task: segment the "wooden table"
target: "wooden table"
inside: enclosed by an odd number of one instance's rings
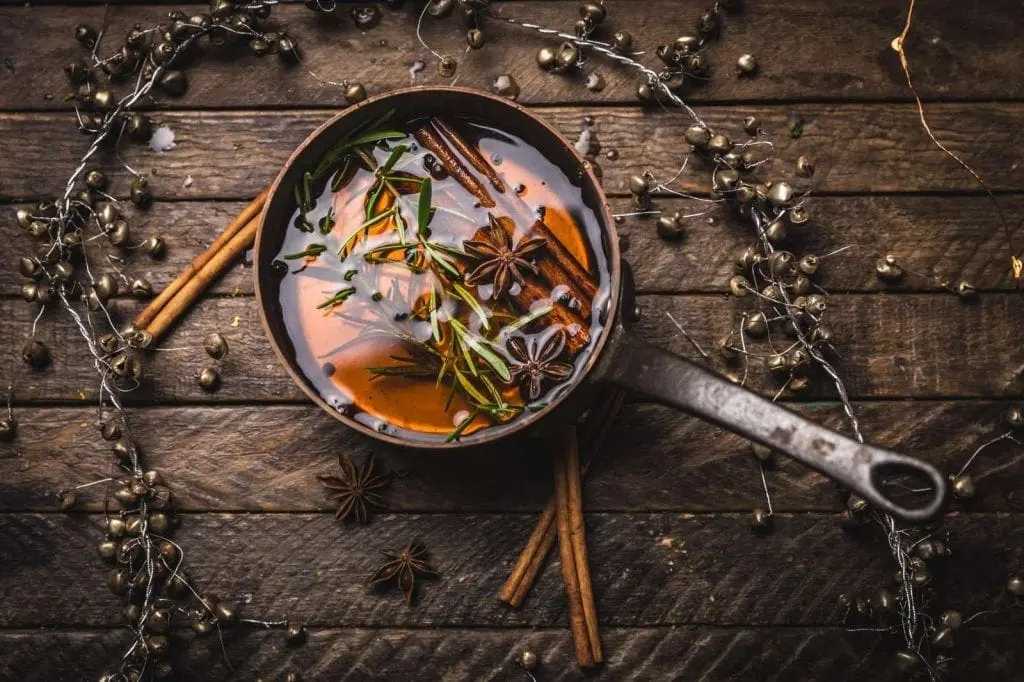
[[[357,437],[304,400],[275,360],[258,321],[250,269],[239,263],[192,311],[166,343],[179,351],[153,353],[143,389],[125,396],[147,461],[170,481],[182,513],[178,534],[197,585],[241,604],[247,618],[302,620],[312,629],[306,646],[286,649],[281,630],[239,629],[225,632],[225,648],[239,679],[280,679],[292,669],[309,679],[528,679],[515,662],[524,648],[539,655],[538,679],[577,679],[559,570],[549,563],[524,607],[510,611],[495,596],[551,489],[550,462],[535,451],[490,457],[424,457],[388,450]],[[786,164],[806,153],[818,163],[812,221],[796,248],[818,254],[853,245],[821,268],[844,374],[868,439],[956,471],[978,445],[1005,430],[1001,414],[1021,394],[1024,335],[1004,232],[972,179],[926,139],[889,42],[903,25],[901,0],[751,2],[710,50],[716,76],[689,99],[711,123],[738,134],[745,115],[760,116]],[[892,584],[893,563],[877,530],[850,536],[837,524],[842,502],[831,483],[788,460],[767,474],[776,513],[775,532],[761,537],[749,531],[748,512],[763,500],[758,469],[741,439],[662,407],[635,401],[626,406],[585,486],[594,583],[608,663],[596,677],[611,680],[897,680],[893,656],[899,636],[847,630],[838,594],[871,595]],[[75,513],[55,513],[54,491],[108,475],[111,457],[95,426],[98,380],[66,315],[46,314],[38,328],[55,361],[41,374],[18,368],[15,413],[22,427],[15,443],[0,445],[0,679],[91,679],[116,662],[128,635],[94,549],[101,538],[101,495],[85,492]],[[276,172],[296,144],[342,105],[341,92],[277,61],[246,56],[205,60],[190,72],[187,96],[161,104],[153,116],[174,131],[176,148],[160,155],[134,145],[123,152],[127,163],[152,172],[157,204],[131,221],[137,239],[160,232],[171,245],[165,261],[133,256],[128,270],[162,288]],[[1024,18],[1016,1],[921,3],[907,49],[936,134],[977,168],[997,192],[1018,244],[1024,243],[1021,154],[1024,113]],[[134,23],[153,24],[169,6],[25,6],[21,0],[0,9],[0,46],[9,63],[0,75],[0,196],[10,207],[58,192],[86,145],[66,102],[62,64],[77,53],[71,29],[82,21],[120,36]],[[1008,574],[1024,571],[1024,459],[1021,448],[1005,443],[986,451],[973,467],[980,494],[968,504],[956,504],[945,528],[953,555],[935,564],[929,609],[995,610],[959,632],[949,679],[1020,680],[1024,675],[1024,614],[1002,589]],[[423,35],[438,51],[460,55],[459,85],[487,88],[501,72],[515,75],[522,97],[573,139],[591,114],[601,145],[619,158],[599,158],[614,211],[628,211],[627,177],[644,169],[670,177],[684,155],[684,117],[636,105],[634,76],[593,60],[608,87],[590,93],[579,78],[542,74],[534,65],[541,37],[494,24],[485,50],[465,55],[460,21],[426,22]],[[725,296],[733,260],[750,238],[724,211],[713,221],[696,221],[683,243],[663,243],[649,222],[630,218],[621,228],[642,294],[641,332],[664,347],[695,354],[665,315],[670,312],[705,347],[733,325],[749,302]],[[411,10],[384,10],[382,24],[364,35],[347,20],[323,24],[298,5],[273,12],[301,42],[308,66],[330,80],[357,79],[373,94],[410,83],[409,64],[428,55],[416,41]],[[403,473],[390,490],[391,512],[362,527],[336,523],[315,475],[334,472],[337,453],[375,454],[382,469]],[[0,224],[0,342],[4,384],[36,311],[19,300],[16,259],[31,247],[12,219]],[[421,538],[442,576],[424,586],[411,609],[396,593],[376,594],[365,586],[382,549],[400,546]],[[647,50],[691,30],[699,3],[608,1],[610,23],[630,29]],[[873,273],[876,256],[890,251],[916,273],[972,281],[983,293],[968,304],[917,275],[886,286]],[[200,392],[193,375],[207,362],[199,340],[220,330],[231,344],[218,394]],[[192,643],[181,668],[191,680],[229,677],[217,638]],[[575,1],[509,1],[500,11],[566,28],[575,17]],[[819,381],[793,407],[835,428],[844,428],[833,390]],[[763,65],[756,79],[735,79],[731,64],[749,50]],[[687,171],[679,187],[706,191],[706,174]],[[111,307],[124,319],[140,304],[120,298]],[[693,208],[687,201],[661,198],[664,211]],[[775,386],[755,367],[753,385],[767,392]],[[430,62],[416,83],[441,82]],[[126,195],[126,174],[115,173],[113,192]],[[802,137],[788,134],[794,118],[804,121]]]

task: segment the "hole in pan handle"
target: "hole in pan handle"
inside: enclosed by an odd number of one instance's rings
[[[616,332],[601,376],[603,380],[651,397],[667,405],[681,409],[796,459],[854,491],[875,507],[908,522],[924,522],[935,518],[944,508],[948,485],[942,473],[930,464],[847,438],[809,420],[683,358],[639,340],[620,327]],[[892,493],[909,489],[926,496],[925,502],[908,506],[895,498]],[[894,476],[907,476],[915,481],[916,487],[885,485]]]

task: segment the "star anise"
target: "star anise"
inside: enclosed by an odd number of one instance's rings
[[[481,261],[465,278],[467,284],[473,285],[483,282],[493,283],[493,298],[498,299],[508,291],[514,282],[524,284],[523,271],[528,270],[537,275],[537,267],[527,259],[528,256],[546,247],[547,241],[543,237],[524,238],[513,248],[512,238],[499,221],[489,213],[489,225],[483,230],[486,240],[470,240],[463,243],[465,252]]]
[[[369,581],[372,586],[397,578],[397,584],[402,591],[407,604],[411,604],[417,573],[429,576],[437,576],[437,571],[426,562],[427,551],[423,546],[415,542],[411,542],[402,552],[386,551],[381,552],[388,560],[372,574]]]
[[[518,383],[531,401],[538,399],[541,395],[543,380],[548,379],[558,382],[566,380],[573,372],[573,365],[569,362],[558,360],[565,348],[567,335],[563,326],[553,326],[538,334],[530,336],[515,335],[509,338],[506,345],[510,358],[509,367],[512,381]]]
[[[371,511],[387,508],[386,501],[376,492],[387,485],[392,477],[388,474],[374,474],[374,456],[367,457],[362,466],[357,468],[348,454],[339,454],[339,463],[342,476],[317,476],[327,490],[327,495],[338,505],[334,517],[344,520],[353,515],[359,523],[367,523]]]

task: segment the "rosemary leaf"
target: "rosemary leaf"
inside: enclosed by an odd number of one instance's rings
[[[391,153],[385,163],[380,168],[378,173],[382,176],[387,176],[391,171],[402,156],[409,151],[410,147],[406,144],[399,144],[392,149]]]
[[[511,373],[506,363],[490,347],[490,341],[476,335],[469,331],[461,322],[453,318],[450,323],[452,327],[465,343],[482,359],[488,364],[503,381],[507,382],[511,381]]]
[[[425,238],[428,226],[432,215],[431,211],[432,191],[432,182],[430,177],[424,177],[420,185],[418,208],[418,233]]]
[[[285,260],[296,260],[308,257],[316,257],[323,253],[327,247],[323,244],[316,243],[308,245],[303,251],[280,256]]]
[[[307,212],[313,209],[312,192],[312,186],[313,178],[311,173],[307,171],[303,175],[303,186],[302,184],[304,202],[302,205],[303,212]]]
[[[432,261],[437,263],[441,268],[454,278],[457,279],[461,277],[461,274],[452,261],[446,256],[435,249],[435,245],[424,241],[423,244],[425,248],[430,255]]]
[[[383,192],[385,185],[383,179],[377,179],[374,184],[375,189],[367,196],[367,201],[365,207],[365,216],[366,220],[370,220],[374,216],[373,212]]]
[[[479,413],[478,409],[474,408],[474,410],[464,419],[457,426],[446,439],[447,444],[458,440],[467,427],[470,425]]]
[[[405,223],[400,210],[398,210],[396,202],[396,208],[394,216],[395,218],[395,223],[399,236],[400,243],[403,245],[407,245],[407,240],[405,227]]]
[[[553,305],[549,304],[538,308],[518,318],[504,327],[500,332],[500,337],[505,338],[528,325],[534,321],[550,313],[553,309]]]
[[[453,343],[457,349],[462,355],[466,364],[473,376],[479,376],[479,371],[470,352],[469,346],[465,343],[462,342],[461,334],[457,333],[453,341]]]
[[[472,292],[467,290],[457,282],[453,284],[453,288],[457,296],[471,307],[478,316],[484,329],[489,330],[490,326],[486,310],[480,304],[476,299]]]
[[[469,396],[480,405],[487,405],[488,403],[487,399],[469,380],[457,367],[453,368],[456,379]]]
[[[328,299],[317,306],[317,309],[324,309],[344,301],[356,291],[356,287],[348,287],[338,291],[338,292]]]
[[[334,211],[332,206],[325,216],[320,219],[318,225],[320,233],[326,235],[332,231],[335,225]]]
[[[362,232],[378,222],[392,215],[395,209],[392,208],[369,219],[354,230],[343,242],[340,246],[337,253],[340,257],[346,251],[349,246]]]
[[[486,387],[497,405],[504,409],[506,405],[504,398],[486,375],[482,375],[479,377]]]
[[[430,296],[430,320],[432,331],[432,335],[435,342],[440,343],[441,339],[441,335],[437,313],[437,302],[436,291],[433,285],[431,285]]]
[[[332,192],[337,192],[345,185],[347,180],[348,180],[347,175],[351,165],[352,158],[350,155],[345,157],[343,165],[335,174],[331,181],[330,187]]]

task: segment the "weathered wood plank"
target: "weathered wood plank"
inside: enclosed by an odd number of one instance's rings
[[[1017,294],[984,294],[974,303],[967,303],[950,294],[875,296],[841,295],[830,297],[827,317],[837,336],[842,359],[836,361],[853,397],[1011,397],[1021,395],[1024,360],[1024,330],[1016,322],[1022,302]],[[259,401],[302,400],[302,395],[283,371],[264,336],[254,300],[250,297],[208,298],[190,312],[167,339],[167,347],[180,350],[153,352],[142,387],[123,398],[134,401],[248,400]],[[639,297],[644,314],[636,329],[640,337],[689,357],[697,354],[669,320],[669,313],[704,346],[713,349],[714,341],[738,326],[741,314],[751,309],[750,297],[652,295]],[[87,351],[69,317],[52,310],[39,321],[37,334],[53,351],[53,363],[46,369],[36,373],[18,362],[17,400],[95,400],[99,385]],[[9,373],[12,353],[19,353],[36,312],[19,300],[0,300],[0,314],[11,323],[0,328],[0,367]],[[213,330],[222,331],[233,350],[223,364],[223,386],[216,395],[200,391],[194,376],[210,361],[201,348],[202,339]],[[750,386],[774,394],[780,384],[761,369],[764,357],[751,359]],[[140,304],[120,299],[110,306],[114,318],[127,321]],[[824,382],[818,382],[803,398],[836,395]],[[766,341],[747,344],[750,352],[769,353]],[[776,341],[779,351],[791,343],[784,338]]]
[[[1017,284],[1009,266],[1009,249],[1002,226],[991,218],[991,205],[986,197],[930,197],[926,196],[816,197],[809,205],[814,221],[793,233],[788,245],[802,253],[826,254],[843,247],[853,247],[823,262],[815,281],[832,292],[889,291],[934,291],[937,285],[931,276],[954,282],[965,277],[980,290],[1014,291]],[[653,218],[630,217],[618,228],[641,292],[682,293],[727,291],[736,256],[751,244],[749,229],[723,207],[709,214],[713,224],[702,218],[688,221],[688,237],[681,243],[666,242],[657,236]],[[171,281],[243,207],[243,202],[159,202],[148,211],[133,213],[130,222],[137,242],[152,234],[161,234],[169,243],[168,255],[158,262],[140,252],[121,251],[130,261],[129,274],[147,277],[158,291]],[[0,294],[17,295],[24,280],[18,272],[18,258],[31,250],[31,240],[11,219],[0,220],[0,241],[22,247],[4,249],[0,256]],[[922,276],[909,275],[898,285],[881,282],[873,270],[879,254],[896,253],[907,269]],[[240,262],[210,290],[220,294],[253,293],[252,272]],[[656,203],[660,210],[688,214],[706,210],[696,202],[664,198]],[[1024,197],[1002,198],[1007,215],[1024,214]],[[629,199],[614,198],[611,202],[614,213],[631,212]],[[1024,225],[1014,225],[1013,232],[1018,242],[1024,237]]]
[[[132,411],[132,423],[149,466],[160,471],[174,489],[179,508],[191,511],[326,511],[332,508],[315,476],[336,472],[338,451],[359,459],[373,454],[380,470],[399,474],[386,495],[392,511],[539,511],[551,492],[550,459],[543,449],[520,444],[435,457],[377,444],[340,425],[311,404],[307,406],[140,408]],[[764,502],[758,470],[744,439],[661,406],[632,403],[625,405],[585,483],[585,502],[589,511],[747,511]],[[0,445],[0,511],[55,511],[56,491],[109,474],[108,445],[100,437],[94,408],[26,408],[15,411],[20,424],[17,442]],[[951,473],[957,472],[978,446],[1003,431],[1002,417],[1009,403],[982,401],[859,402],[855,407],[865,435],[871,441],[926,460]],[[1024,475],[1024,450],[1007,440],[986,450],[972,466],[979,494],[961,509],[969,511],[1024,511],[1021,480]],[[838,510],[844,505],[832,482],[784,457],[767,474],[774,509],[779,511]],[[797,410],[835,429],[846,430],[838,404],[795,405]],[[103,487],[80,492],[80,509],[102,511]]]
[[[855,105],[803,104],[790,106],[704,107],[700,112],[711,125],[740,139],[743,116],[758,115],[777,146],[776,179],[793,178],[793,163],[800,153],[816,159],[815,189],[826,192],[978,191],[975,180],[934,146],[922,130],[913,105]],[[252,198],[270,182],[293,150],[314,128],[332,115],[326,111],[191,111],[159,113],[156,118],[175,132],[176,147],[169,152],[153,153],[147,145],[126,147],[123,157],[132,167],[158,171],[151,185],[157,198]],[[594,116],[602,148],[618,150],[617,160],[601,159],[606,187],[612,193],[623,193],[630,175],[650,169],[662,180],[673,177],[683,160],[682,138],[689,119],[677,112],[596,106],[544,108],[540,113],[573,140],[579,135],[585,114]],[[9,113],[0,115],[0,199],[14,199],[53,195],[61,188],[87,145],[75,128],[72,113]],[[995,190],[1021,190],[1017,153],[1023,134],[1017,125],[1024,114],[1024,104],[988,103],[982,106],[966,104],[933,104],[928,117],[935,133],[949,148],[964,155]],[[703,163],[692,163],[678,178],[676,189],[707,192],[710,182],[709,168]],[[797,115],[805,122],[800,139],[790,138],[788,120]],[[112,174],[112,192],[126,193],[126,174]]]
[[[287,616],[316,625],[345,626],[563,626],[568,620],[558,566],[548,565],[523,609],[511,610],[495,597],[537,515],[507,514],[382,515],[368,525],[343,527],[329,514],[206,514],[186,516],[175,538],[181,544],[200,588],[219,597],[260,606],[257,614],[242,608],[243,617]],[[836,599],[840,592],[870,595],[892,583],[893,565],[880,531],[868,528],[862,536],[850,537],[839,527],[837,515],[776,515],[774,532],[763,537],[750,530],[747,515],[640,514],[588,514],[588,534],[594,589],[601,622],[609,626],[700,624],[733,625],[789,625],[842,624],[846,613]],[[115,599],[104,586],[106,573],[94,550],[102,536],[100,515],[6,514],[0,516],[0,563],[3,567],[1,627],[117,625],[120,617]],[[1024,624],[1024,612],[996,590],[1024,559],[1024,529],[1017,515],[952,516],[944,527],[954,554],[935,563],[932,585],[947,606],[969,613],[996,607],[986,624]],[[414,608],[407,607],[398,593],[377,594],[365,582],[381,560],[378,550],[404,546],[415,537],[425,543],[442,578],[422,584]]]
[[[725,16],[724,37],[709,49],[714,75],[707,84],[687,90],[694,102],[723,100],[882,99],[911,97],[889,43],[901,28],[906,5],[899,0],[863,4],[849,0],[830,4],[827,14],[812,0],[784,3],[752,3],[739,16]],[[925,97],[999,99],[1024,97],[1024,84],[1005,75],[1021,72],[1024,62],[1014,42],[1024,29],[1024,21],[1012,0],[986,3],[984,11],[948,3],[924,8],[916,17],[906,48],[915,70],[915,83]],[[436,72],[430,54],[415,37],[417,4],[398,10],[384,9],[381,24],[365,34],[355,29],[343,6],[339,22],[321,21],[300,6],[280,6],[273,11],[275,19],[300,41],[307,66],[328,80],[360,80],[374,93],[411,84],[409,66],[419,58],[428,65],[415,79],[416,84],[447,84]],[[587,91],[582,77],[560,77],[541,73],[534,62],[537,49],[553,40],[494,21],[484,22],[489,44],[482,51],[466,53],[462,20],[433,21],[428,17],[422,28],[423,37],[436,51],[459,56],[459,84],[488,90],[499,73],[514,73],[526,102],[634,102],[638,79],[631,72],[595,58],[585,70],[602,74],[607,84],[602,92]],[[16,70],[0,98],[0,108],[45,109],[66,106],[61,100],[68,88],[60,67],[72,57],[85,53],[71,38],[77,22],[103,26],[105,8],[94,6],[62,9],[11,7],[0,12],[0,42],[18,47],[10,52]],[[299,68],[290,69],[271,57],[258,59],[241,49],[205,60],[189,73],[190,89],[182,99],[161,102],[174,106],[327,105],[341,102],[340,89],[324,85]],[[664,0],[646,3],[642,12],[626,0],[609,0],[608,31],[624,28],[632,32],[645,64],[658,65],[653,48],[691,30],[701,8]],[[500,14],[566,30],[578,15],[574,0],[515,2],[498,8]],[[104,53],[116,48],[122,35],[135,24],[151,25],[165,17],[166,7],[124,5],[106,12],[110,40]],[[753,49],[759,57],[762,72],[755,78],[734,78],[733,63],[740,53]]]
[[[189,634],[179,637],[187,653],[177,665],[175,680],[282,679],[289,672],[299,672],[306,679],[359,680],[436,680],[440,679],[507,680],[527,679],[516,661],[524,649],[538,655],[537,677],[550,681],[676,679],[680,680],[801,682],[811,680],[898,682],[904,678],[893,662],[893,639],[880,633],[847,632],[837,628],[717,628],[704,626],[671,628],[603,628],[601,634],[608,659],[602,667],[584,674],[575,665],[569,630],[491,630],[313,629],[305,646],[284,647],[279,631],[224,630],[226,651],[233,670],[228,669],[216,638],[198,641]],[[0,632],[0,647],[6,652],[0,671],[4,678],[33,682],[76,678],[86,674],[94,678],[119,659],[127,631],[72,631]],[[1024,664],[1020,654],[1024,637],[1018,629],[973,627],[960,631],[946,680],[975,678],[995,682],[1016,681]]]

